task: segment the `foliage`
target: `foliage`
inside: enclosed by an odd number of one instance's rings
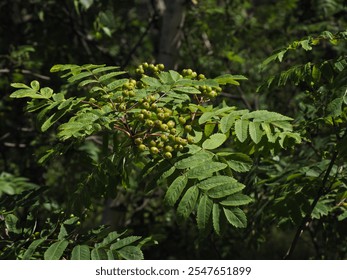
[[[164,199],[171,207],[178,203],[177,210],[178,218],[187,219],[191,213],[196,211],[197,223],[200,230],[207,233],[212,224],[217,235],[225,222],[237,227],[246,227],[246,216],[239,206],[251,203],[251,198],[240,193],[245,187],[232,176],[233,172],[244,172],[249,170],[252,161],[248,154],[266,152],[277,147],[284,148],[296,141],[300,143],[300,136],[292,132],[291,119],[280,114],[264,111],[248,112],[248,110],[237,110],[224,104],[218,107],[208,106],[209,99],[216,97],[221,90],[220,85],[233,84],[238,85],[237,79],[244,79],[243,76],[224,75],[213,79],[208,79],[190,69],[183,70],[181,74],[172,70],[164,72],[164,66],[145,63],[136,68],[137,78],[117,78],[126,73],[112,66],[88,65],[57,65],[52,68],[51,72],[64,71],[69,83],[77,83],[81,92],[78,98],[74,96],[66,99],[63,92],[55,93],[51,88],[43,87],[36,81],[31,82],[30,86],[18,83],[12,84],[17,90],[11,94],[11,98],[31,98],[26,109],[30,112],[38,111],[37,118],[38,125],[43,133],[68,114],[73,115],[58,125],[58,138],[64,142],[73,138],[80,143],[93,134],[102,134],[107,148],[100,162],[93,163],[100,166],[104,161],[109,160],[117,166],[122,163],[119,174],[114,172],[115,167],[97,168],[102,172],[121,177],[124,187],[128,186],[127,180],[135,166],[144,165],[139,181],[160,171],[154,178],[166,179],[170,183]],[[90,173],[77,191],[84,192],[87,185],[94,196],[106,195],[106,191],[101,184],[95,183],[94,174]],[[62,151],[58,148],[52,148],[39,160],[42,162]],[[235,149],[220,149],[227,140],[235,143]],[[88,196],[82,203],[89,208]],[[154,189],[156,181],[152,179],[150,189]],[[237,152],[247,150],[247,154]]]
[[[4,1],[0,5],[0,33],[3,38],[0,51],[0,258],[5,259],[85,259],[179,258],[270,259],[287,258],[346,259],[346,188],[345,184],[346,70],[346,2],[333,0],[223,1],[208,0],[176,2],[172,5],[182,16],[178,27],[171,30],[163,28],[172,24],[161,1],[76,1]],[[175,38],[175,50],[162,49],[161,41],[167,34]],[[174,58],[169,70],[164,70],[161,59],[162,52]],[[46,75],[53,64],[52,72],[61,74],[62,80],[56,74]]]

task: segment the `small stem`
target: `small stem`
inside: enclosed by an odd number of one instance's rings
[[[322,184],[317,194],[310,207],[310,209],[303,219],[297,230],[290,247],[285,255],[283,259],[289,259],[292,255],[297,245],[299,239],[301,235],[307,226],[309,225],[312,213],[318,202],[321,197],[328,191],[326,187],[326,184],[328,180],[331,171],[336,160],[338,155],[338,151],[334,151],[334,152],[328,167],[325,173],[325,175],[323,179]]]

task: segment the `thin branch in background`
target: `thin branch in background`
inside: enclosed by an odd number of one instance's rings
[[[292,255],[297,245],[298,241],[302,234],[305,229],[309,226],[311,218],[311,216],[320,198],[327,192],[327,188],[326,185],[332,169],[334,165],[338,155],[338,151],[334,151],[330,162],[323,179],[322,184],[317,194],[310,207],[310,209],[302,220],[297,230],[290,247],[285,255],[283,259],[289,259]]]
[[[122,63],[122,68],[125,68],[129,63],[132,57],[137,50],[141,45],[145,37],[146,37],[153,25],[153,24],[157,18],[157,13],[154,13],[148,23],[145,30],[141,35],[139,39],[130,51],[127,56],[123,64]]]
[[[44,80],[50,80],[50,77],[40,74],[36,73],[26,69],[19,69],[18,71],[23,74],[28,75],[30,75],[38,78]],[[11,70],[10,69],[4,68],[5,69],[0,69],[0,74],[2,73],[6,73],[6,74],[11,72]]]
[[[227,97],[231,99],[238,100],[242,101],[242,102],[246,107],[247,109],[252,110],[252,107],[245,97],[245,96],[242,90],[239,89],[240,95],[236,95],[228,93],[223,92],[222,91],[221,96],[223,96]]]

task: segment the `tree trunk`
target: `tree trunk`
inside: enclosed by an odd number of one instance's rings
[[[174,69],[179,48],[181,44],[182,34],[182,30],[184,22],[186,9],[185,6],[185,1],[181,0],[162,0],[158,2],[158,6],[162,7],[162,22],[160,36],[159,47],[159,51],[157,61],[159,63],[163,63],[167,69]]]

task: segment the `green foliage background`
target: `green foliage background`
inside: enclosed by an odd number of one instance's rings
[[[345,1],[327,0],[234,1],[216,0],[183,1],[175,8],[183,15],[178,34],[179,47],[172,50],[173,61],[162,61],[164,28],[168,19],[159,4],[171,1],[112,1],[102,0],[26,1],[15,0],[0,2],[0,259],[275,259],[288,258],[311,259],[345,259],[347,253],[346,238],[347,234],[346,139],[347,70],[346,51],[347,8]],[[139,151],[132,132],[148,131],[155,136],[141,138],[146,146],[153,140],[159,143],[156,133],[170,134],[141,123],[137,117],[147,105],[142,99],[153,95],[157,107],[171,109],[169,120],[174,121],[179,139],[171,156]],[[145,61],[155,64],[165,62],[169,68],[156,70],[146,69]],[[133,80],[137,82],[133,87],[136,96],[124,95],[124,88]],[[214,97],[206,95],[206,86],[217,92]],[[190,68],[208,78],[198,78],[191,74]],[[125,102],[117,102],[119,96],[126,96]],[[180,124],[179,117],[184,117],[188,123]],[[194,137],[194,143],[185,143],[190,137]],[[140,76],[143,67],[148,77]],[[123,127],[125,116],[129,122]]]

